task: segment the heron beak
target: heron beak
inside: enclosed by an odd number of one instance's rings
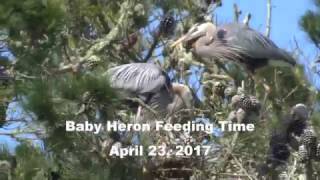
[[[173,48],[178,45],[178,44],[187,42],[191,41],[196,40],[202,36],[206,35],[206,32],[199,30],[198,31],[190,33],[188,33],[184,35],[173,43],[170,47]]]
[[[187,35],[185,35],[183,36],[177,40],[169,47],[174,48],[179,44],[182,43],[187,37]]]

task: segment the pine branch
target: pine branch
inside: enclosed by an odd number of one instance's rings
[[[131,3],[124,2],[122,4],[120,12],[121,16],[120,16],[117,24],[107,35],[92,46],[89,49],[85,54],[85,56],[81,57],[80,57],[79,61],[75,64],[70,63],[72,64],[65,65],[59,68],[56,72],[57,73],[62,73],[74,71],[77,67],[81,67],[83,64],[92,62],[96,62],[101,61],[101,58],[96,55],[96,54],[100,53],[103,49],[110,45],[113,40],[115,40],[118,35],[120,31],[121,26],[127,21],[128,17],[128,9],[130,9],[133,7],[127,5]]]
[[[249,174],[247,171],[236,157],[232,154],[231,155],[233,159],[234,159],[236,163],[240,168],[242,172],[246,175],[248,179],[253,180],[257,180],[257,178],[255,177],[253,177],[250,175]]]
[[[147,62],[152,55],[154,51],[155,50],[157,45],[159,41],[160,33],[158,32],[156,33],[155,34],[153,38],[153,41],[149,50],[147,54],[143,60],[143,62]]]

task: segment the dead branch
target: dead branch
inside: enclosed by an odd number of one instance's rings
[[[243,21],[243,25],[244,24],[247,26],[249,26],[249,24],[251,17],[251,13],[247,13],[247,14],[244,19]]]
[[[155,50],[157,45],[159,41],[160,33],[159,32],[155,33],[155,34],[153,38],[153,41],[147,54],[143,60],[143,62],[147,62],[152,55],[154,51]]]
[[[235,4],[233,5],[234,13],[234,22],[239,22],[239,17],[241,14],[242,13],[241,10],[240,11],[237,5],[238,4]]]
[[[271,25],[272,13],[272,9],[271,0],[267,0],[267,17],[266,30],[265,35],[268,37],[270,37]]]
[[[257,178],[255,177],[253,177],[250,175],[249,174],[247,171],[242,165],[236,157],[232,154],[231,155],[233,159],[234,159],[236,163],[240,168],[243,173],[249,178],[247,179],[253,180],[257,180]]]

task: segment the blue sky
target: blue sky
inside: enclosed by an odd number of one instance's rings
[[[314,9],[314,6],[312,0],[272,0],[273,9],[272,14],[271,34],[271,38],[279,47],[284,48],[290,51],[295,49],[294,37],[296,39],[299,45],[303,49],[304,56],[300,56],[300,62],[307,65],[306,68],[306,72],[308,75],[310,80],[320,88],[320,81],[316,82],[315,76],[311,76],[312,72],[310,71],[309,67],[311,63],[315,58],[318,52],[318,51],[310,41],[305,33],[300,29],[298,22],[301,16],[309,9]],[[219,24],[233,21],[233,4],[237,3],[239,7],[242,11],[242,15],[240,18],[241,22],[243,18],[249,11],[252,15],[250,23],[250,27],[251,27],[261,32],[265,32],[266,22],[267,9],[266,2],[268,0],[223,0],[223,6],[217,9],[216,12]],[[12,139],[8,137],[0,136],[0,143],[9,144],[10,149],[16,145]]]

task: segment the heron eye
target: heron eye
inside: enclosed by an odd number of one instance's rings
[[[217,34],[217,35],[219,39],[223,39],[225,36],[227,32],[226,30],[222,29],[218,31]]]
[[[198,31],[198,27],[195,27],[193,31],[194,32]]]

